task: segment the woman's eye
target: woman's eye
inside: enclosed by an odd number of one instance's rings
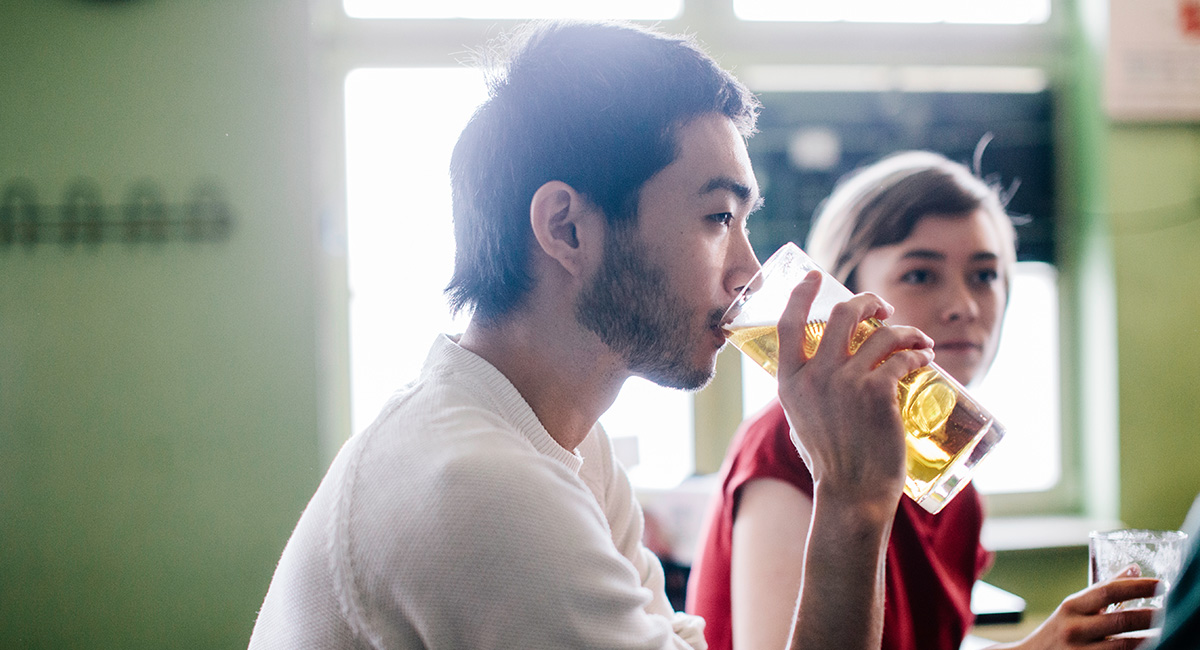
[[[901,282],[908,284],[923,284],[930,281],[932,275],[929,271],[921,269],[908,271],[901,276]]]
[[[978,271],[976,275],[976,281],[981,284],[990,284],[996,282],[999,278],[998,272],[993,269],[984,270]]]

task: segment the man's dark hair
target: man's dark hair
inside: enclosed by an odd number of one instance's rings
[[[634,222],[640,188],[651,177],[674,160],[677,154],[676,131],[691,119],[714,112],[729,117],[745,138],[753,133],[760,104],[747,88],[725,71],[690,38],[662,34],[624,23],[549,22],[531,24],[493,50],[502,63],[489,67],[489,98],[478,108],[459,138],[450,163],[456,248],[454,276],[446,290],[453,310],[473,308],[475,317],[487,321],[506,315],[519,305],[533,285],[529,262],[533,238],[529,215],[531,198],[540,185],[557,180],[569,185],[604,212],[611,227]]]

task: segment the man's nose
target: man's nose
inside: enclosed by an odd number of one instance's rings
[[[727,275],[726,288],[731,300],[741,292],[761,268],[761,266],[747,237],[743,234],[737,238],[730,253]]]

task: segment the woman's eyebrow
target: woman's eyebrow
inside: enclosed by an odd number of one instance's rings
[[[946,259],[947,255],[941,251],[930,249],[912,249],[903,253],[900,259],[918,259],[936,261],[942,261]],[[975,262],[987,262],[999,260],[999,256],[995,253],[988,251],[980,251],[970,256],[970,261]]]
[[[946,259],[946,255],[942,252],[930,249],[913,249],[904,252],[900,259],[922,259],[939,261]]]

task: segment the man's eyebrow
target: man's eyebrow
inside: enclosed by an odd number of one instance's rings
[[[757,192],[749,186],[726,176],[720,176],[710,179],[701,189],[699,194],[704,195],[715,191],[722,190],[728,191],[734,194],[740,202],[747,203],[754,199],[751,211],[757,210],[763,203],[763,198],[757,195]]]

